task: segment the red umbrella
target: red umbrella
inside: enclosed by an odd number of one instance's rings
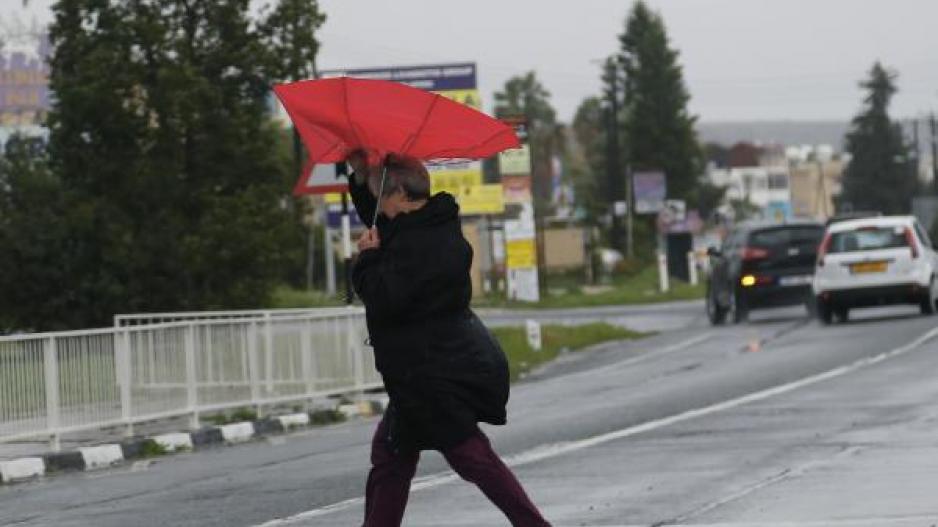
[[[289,114],[307,148],[312,163],[332,163],[344,161],[350,152],[360,148],[368,151],[370,160],[376,164],[388,153],[407,155],[424,160],[450,158],[480,159],[491,156],[503,150],[520,147],[519,141],[511,127],[481,112],[436,94],[395,82],[340,77],[320,80],[312,80],[276,85],[274,90]]]

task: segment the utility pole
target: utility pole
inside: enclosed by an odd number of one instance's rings
[[[938,132],[938,122],[936,119],[934,112],[932,112],[929,118],[931,138],[931,156],[933,184],[933,188],[937,194],[938,192]]]
[[[607,101],[606,108],[607,131],[606,164],[611,220],[611,229],[610,238],[611,244],[615,249],[622,250],[622,232],[620,212],[616,210],[616,203],[623,200],[623,176],[621,168],[621,162],[619,132],[619,95],[621,88],[619,82],[619,77],[615,58],[611,57],[606,60],[604,75],[608,88],[606,94]],[[626,206],[630,208],[631,204],[627,202]],[[631,215],[631,209],[627,212]]]

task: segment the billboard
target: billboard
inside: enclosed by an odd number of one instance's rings
[[[635,172],[632,176],[635,212],[639,214],[652,214],[657,213],[663,208],[667,191],[665,175],[662,171],[648,171],[646,172]]]
[[[9,46],[0,52],[0,127],[7,128],[37,127],[42,125],[50,108],[49,73],[48,59],[51,50],[46,35],[41,35],[28,42],[22,42]]]

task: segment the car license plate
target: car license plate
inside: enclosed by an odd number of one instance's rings
[[[810,284],[812,280],[812,275],[798,275],[796,276],[787,276],[779,278],[779,285],[784,286],[797,286]]]
[[[850,267],[851,273],[856,274],[877,273],[881,273],[887,271],[887,262],[883,261],[877,261],[875,262],[866,262],[851,264]]]

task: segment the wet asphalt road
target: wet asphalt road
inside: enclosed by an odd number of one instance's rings
[[[751,323],[714,329],[705,324],[699,304],[668,306],[657,314],[600,310],[592,316],[612,318],[660,317],[671,327],[654,337],[585,354],[572,354],[547,367],[513,389],[508,427],[487,428],[498,451],[517,464],[516,472],[555,525],[762,525],[927,526],[938,521],[938,499],[919,489],[938,487],[936,464],[938,384],[931,379],[938,367],[938,341],[920,339],[919,345],[900,349],[932,331],[938,319],[920,317],[915,310],[902,308],[861,311],[852,323],[822,328],[796,308],[754,314]],[[269,525],[355,525],[358,521],[373,418],[249,444],[163,458],[156,462],[97,473],[70,474],[0,489],[0,525],[35,526],[213,525],[254,526],[279,518],[289,518]],[[426,453],[404,525],[506,525],[474,488],[445,476],[445,465],[436,453]],[[808,378],[897,348],[905,354],[874,364],[848,368],[836,375],[741,403],[734,399]],[[566,317],[588,322],[590,316],[579,311]],[[884,466],[908,467],[884,475]]]

